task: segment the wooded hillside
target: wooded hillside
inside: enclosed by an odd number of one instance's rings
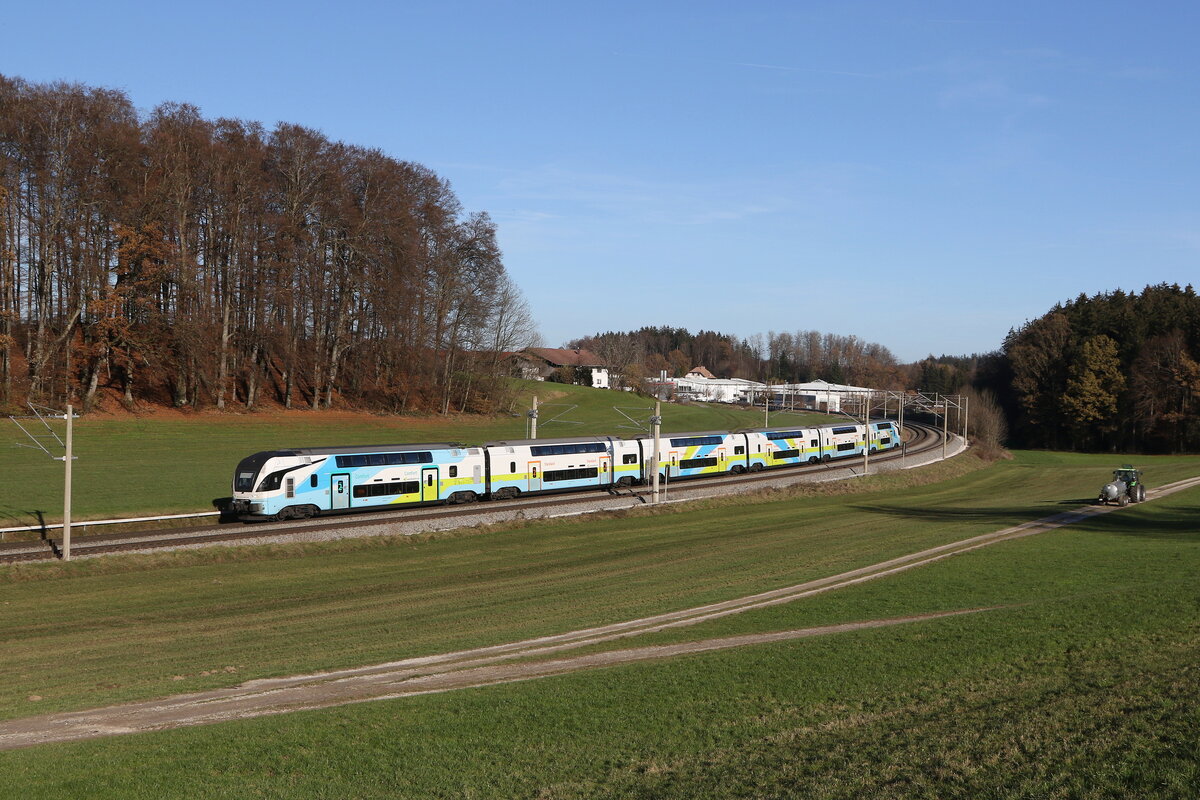
[[[1054,307],[1047,314],[1009,333],[1001,353],[982,361],[976,382],[997,392],[1009,412],[1011,427],[1022,445],[1038,447],[1174,452],[1200,449],[1200,300],[1191,286],[1159,285],[1146,287],[1139,295],[1118,291],[1079,298]]]
[[[903,388],[906,374],[887,347],[851,336],[805,331],[759,334],[744,338],[712,331],[701,331],[695,334],[683,328],[645,327],[635,331],[602,333],[572,341],[568,346],[588,349],[598,354],[618,375],[631,376],[635,383],[645,377],[656,377],[662,369],[675,378],[695,367],[706,366],[719,378],[737,377],[767,382],[803,382],[821,378],[833,383],[848,383],[879,388]]]
[[[142,400],[185,406],[257,405],[265,395],[286,406],[328,407],[336,398],[392,410],[473,406],[482,394],[478,373],[497,375],[495,358],[468,355],[524,347],[532,330],[527,308],[505,271],[488,214],[466,213],[446,181],[421,164],[397,160],[375,149],[330,141],[318,131],[283,122],[268,132],[259,122],[204,118],[194,106],[168,102],[141,118],[123,92],[71,84],[38,85],[0,76],[0,404],[80,402],[90,408],[100,387],[110,386],[130,405]]]

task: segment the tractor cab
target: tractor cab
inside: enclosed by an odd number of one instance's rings
[[[1137,485],[1140,481],[1142,472],[1134,468],[1130,465],[1123,465],[1122,467],[1113,471],[1113,475],[1114,481],[1120,481],[1124,483],[1129,487]]]

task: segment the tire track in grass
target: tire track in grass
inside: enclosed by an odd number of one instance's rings
[[[800,630],[726,637],[685,643],[631,648],[549,660],[501,663],[550,656],[569,650],[701,622],[784,603],[899,573],[990,545],[1041,533],[1117,510],[1117,506],[1089,506],[928,549],[836,575],[730,600],[643,618],[522,641],[322,673],[249,681],[239,686],[84,711],[61,713],[0,722],[0,750],[57,742],[210,723],[532,679],[591,668],[936,619],[991,610],[966,609],[902,618],[854,622]],[[1147,502],[1200,485],[1200,477],[1178,481],[1147,492]]]

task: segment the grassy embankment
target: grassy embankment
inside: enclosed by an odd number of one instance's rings
[[[636,640],[636,644],[809,626],[961,608],[998,607],[986,613],[591,672],[506,686],[0,754],[7,785],[23,797],[62,797],[88,785],[90,796],[453,797],[730,797],[734,796],[1191,797],[1200,783],[1200,537],[1197,533],[1199,490],[1057,531],[1006,543],[886,579],[794,603]],[[701,512],[678,509],[564,523],[543,523],[402,541],[384,540],[307,548],[323,558],[299,558],[292,548],[269,548],[5,569],[4,608],[38,611],[0,616],[0,714],[10,717],[229,684],[246,678],[363,663],[531,636],[693,605],[822,576],[1068,509],[1090,497],[1111,470],[1111,458],[1022,452],[1016,460],[973,471],[966,459],[934,468],[946,480],[923,487],[914,474],[882,476],[839,488],[804,489],[750,506],[714,500]],[[1152,486],[1199,472],[1196,459],[1139,459]]]
[[[386,416],[298,411],[266,414],[161,414],[149,418],[95,415],[76,420],[74,433],[73,518],[77,520],[213,510],[212,499],[228,495],[233,468],[245,456],[261,450],[323,445],[458,441],[470,444],[525,437],[525,410],[535,392],[544,404],[540,416],[539,438],[597,433],[632,435],[629,421],[612,407],[624,407],[631,416],[645,418],[651,401],[624,393],[555,384],[523,382],[518,416]],[[0,440],[0,473],[9,478],[0,484],[0,528],[39,524],[38,511],[49,521],[62,521],[62,464],[36,449],[7,445],[30,442],[14,425]],[[724,405],[666,406],[663,430],[670,432],[762,426],[763,414]],[[830,419],[820,414],[772,414],[779,425]],[[64,423],[55,423],[61,437]]]

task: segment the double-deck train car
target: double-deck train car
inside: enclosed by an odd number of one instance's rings
[[[783,466],[807,463],[815,463],[821,459],[820,442],[821,430],[817,428],[773,428],[771,429],[756,429],[747,433],[748,445],[751,452],[752,468]]]
[[[482,496],[486,490],[484,449],[448,443],[309,448],[260,452],[241,460],[235,472],[231,510],[241,518],[308,518],[324,512],[442,502],[466,502]]]
[[[723,473],[745,471],[747,460],[745,435],[741,433],[717,432],[697,432],[665,435],[659,437],[659,458],[658,471],[662,477],[670,479]],[[634,439],[640,444],[642,463],[648,465],[653,461],[654,439],[647,436],[638,436]],[[643,471],[643,480],[650,480],[653,475],[652,468],[648,466]]]
[[[480,499],[506,499],[532,493],[610,489],[650,482],[654,474],[652,437],[641,435],[628,439],[600,436],[491,442],[474,448],[452,443],[309,448],[259,452],[241,460],[235,471],[230,511],[243,520],[302,518],[328,513],[409,505],[468,502]],[[899,447],[899,429],[887,420],[864,425],[835,425],[671,434],[660,436],[658,474],[665,479],[694,478],[827,461]]]
[[[637,473],[638,460],[626,441],[610,436],[491,442],[483,446],[489,463],[489,495],[498,499],[505,499],[528,493],[577,490],[610,486],[628,477],[624,485],[632,483]]]

